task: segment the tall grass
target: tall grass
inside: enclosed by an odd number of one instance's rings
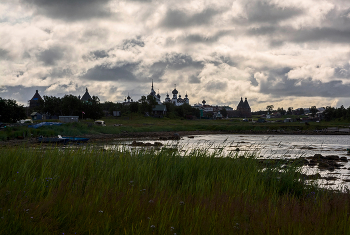
[[[252,156],[241,156],[233,155],[223,158],[220,152],[210,154],[199,149],[187,152],[183,157],[175,151],[164,150],[158,151],[106,151],[94,148],[79,148],[71,149],[49,148],[36,149],[20,148],[2,149],[0,160],[0,234],[7,234],[345,234],[350,232],[349,223],[349,195],[321,190],[297,177],[299,169],[295,167],[283,168],[278,164],[271,168],[265,168]]]

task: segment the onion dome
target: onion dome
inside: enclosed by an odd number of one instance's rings
[[[178,94],[178,90],[177,92],[176,87],[172,92],[172,94]]]
[[[158,92],[157,96],[159,99],[161,97],[159,93]]]
[[[132,98],[128,95],[127,99],[130,100]]]

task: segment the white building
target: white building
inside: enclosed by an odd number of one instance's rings
[[[167,99],[166,97],[165,102],[172,102],[174,105],[179,106],[180,106],[186,103],[187,104],[189,104],[189,101],[187,93],[186,92],[185,98],[182,98],[181,96],[178,92],[176,88],[176,85],[175,88],[172,92],[173,96],[171,100],[167,92]],[[179,94],[179,98],[177,95]]]

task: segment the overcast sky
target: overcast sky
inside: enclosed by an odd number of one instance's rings
[[[41,95],[62,96],[66,94],[83,95],[86,87],[91,95],[96,95],[103,101],[121,102],[129,94],[135,100],[149,93],[153,78],[155,91],[160,93],[162,101],[175,87],[183,97],[187,93],[192,104],[206,100],[208,104],[237,106],[241,97],[247,97],[252,110],[264,110],[268,104],[283,108],[293,107],[350,106],[350,0],[233,0],[229,1],[221,0],[170,0],[166,1],[154,0],[124,1],[110,0],[0,0],[0,98],[15,99],[22,104],[26,104],[38,89]]]

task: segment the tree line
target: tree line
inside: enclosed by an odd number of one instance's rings
[[[99,98],[96,96],[92,96],[92,98],[87,101],[83,101],[73,95],[66,95],[63,97],[47,96],[43,96],[43,99],[39,101],[39,106],[29,109],[29,113],[36,111],[47,116],[51,116],[51,118],[58,118],[58,116],[79,116],[79,118],[99,119],[105,115],[104,111],[108,113],[105,114],[113,115],[113,111],[120,111],[124,115],[128,115],[133,113],[146,114],[152,115],[152,109],[158,104],[153,96],[142,96],[141,99],[136,102],[132,102],[127,105],[120,103],[115,103],[108,101],[101,103]],[[14,100],[8,99],[2,99],[0,96],[0,122],[16,122],[27,117],[26,112],[26,108],[19,104]],[[199,117],[200,113],[198,109],[194,108],[188,104],[184,104],[181,106],[175,106],[174,104],[166,102],[165,104],[167,109],[166,117],[170,118],[187,117]]]
[[[82,101],[77,97],[73,95],[66,95],[62,98],[53,96],[43,96],[43,100],[40,101],[40,106],[36,108],[36,111],[53,116],[78,116],[81,118],[88,118],[96,120],[103,116],[103,108],[100,102],[100,99],[96,96],[92,96],[92,98],[87,101]]]
[[[139,100],[135,102],[131,102],[126,105],[122,103],[118,103],[108,102],[108,101],[102,104],[104,110],[108,111],[110,115],[113,115],[113,111],[119,110],[124,115],[128,115],[134,113],[143,114],[141,115],[147,114],[151,115],[154,107],[158,104],[156,100],[153,96],[150,95],[146,96],[142,96]],[[170,102],[165,102],[162,104],[166,105],[167,112],[165,117],[170,118],[178,118],[195,117],[199,118],[200,114],[200,111],[186,103],[180,106],[176,106]]]
[[[288,109],[286,110],[282,108],[284,107],[278,107],[277,110],[274,110],[274,105],[268,105],[266,108],[267,111],[266,112],[270,113],[275,111],[280,113],[282,116],[287,115],[303,115],[305,114],[305,110],[302,108],[296,110],[295,111],[293,107],[288,107]],[[317,106],[311,106],[309,109],[310,112],[312,117],[314,117],[318,111],[319,110],[315,107]]]
[[[8,99],[2,99],[0,96],[0,122],[6,122],[13,123],[18,121],[19,120],[24,119],[26,118],[26,114],[25,109],[22,105],[17,104],[16,100]]]
[[[349,106],[346,110],[343,105],[339,108],[335,108],[330,106],[327,106],[323,114],[326,121],[339,120],[337,121],[343,120],[350,121],[350,108]]]

